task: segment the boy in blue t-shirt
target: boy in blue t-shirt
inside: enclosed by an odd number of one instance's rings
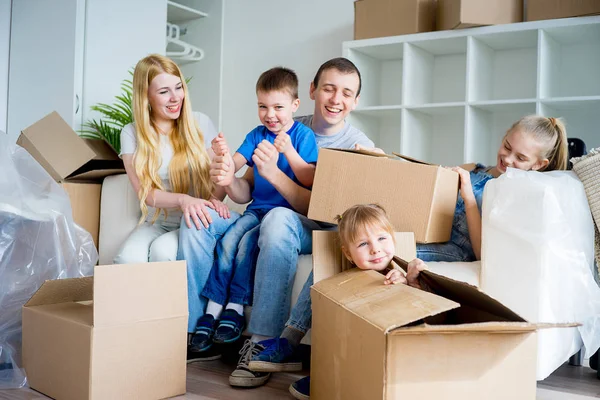
[[[262,73],[257,82],[256,89],[258,104],[258,115],[262,124],[248,133],[244,141],[232,158],[237,172],[245,163],[254,169],[254,179],[251,202],[242,216],[230,226],[216,246],[216,255],[214,264],[201,295],[209,299],[205,313],[198,321],[195,333],[191,341],[192,351],[204,351],[209,349],[213,343],[230,343],[238,339],[244,329],[245,321],[242,308],[251,301],[253,282],[253,263],[251,254],[238,254],[238,248],[250,251],[257,247],[257,243],[244,243],[257,237],[250,232],[260,228],[260,222],[267,212],[276,207],[293,208],[269,181],[261,176],[255,163],[261,163],[261,143],[267,141],[274,145],[280,154],[277,159],[277,166],[283,173],[303,187],[310,188],[313,182],[318,152],[315,136],[311,129],[300,123],[293,120],[293,114],[299,107],[297,76],[291,69],[276,67]],[[221,156],[230,151],[221,133],[213,142],[213,149],[217,155]]]

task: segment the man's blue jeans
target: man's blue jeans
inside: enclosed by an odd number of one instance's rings
[[[207,301],[201,294],[213,265],[215,257],[215,251],[216,243],[220,240],[231,224],[241,216],[233,211],[229,219],[223,219],[213,210],[209,208],[209,212],[213,221],[208,228],[201,227],[199,230],[195,226],[188,228],[183,219],[180,226],[179,237],[179,243],[177,260],[187,260],[188,296],[188,308],[189,312],[188,325],[188,332],[194,333],[195,331],[197,320],[204,314]]]
[[[298,258],[299,254],[310,254],[312,250],[312,231],[319,228],[318,224],[304,216],[289,209],[280,207],[272,210],[265,216],[260,225],[260,235],[258,239],[259,251],[256,264],[253,307],[249,327],[250,333],[268,336],[280,336],[290,313],[291,293],[295,276]]]
[[[227,302],[246,305],[250,304],[252,296],[254,268],[253,269],[254,255],[257,245],[260,223],[266,212],[259,210],[246,210],[243,215],[232,224],[216,246],[216,258],[208,279],[202,291],[202,296],[224,306]]]

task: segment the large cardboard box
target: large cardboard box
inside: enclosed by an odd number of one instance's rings
[[[531,21],[548,19],[552,19],[600,14],[600,1],[596,0],[527,0],[525,17],[527,21]]]
[[[416,242],[423,243],[447,242],[450,238],[453,219],[457,199],[459,178],[457,173],[442,167],[428,164],[409,158],[404,159],[353,150],[320,149],[308,214],[309,218],[335,224],[335,217],[353,205],[367,203],[377,203],[384,207],[396,231],[415,232]]]
[[[519,22],[523,22],[523,0],[438,0],[436,26],[438,30],[444,30],[473,27],[478,26],[503,24]]]
[[[435,12],[436,0],[357,0],[354,4],[355,11],[354,30],[354,40],[390,36],[432,31],[435,29]]]
[[[313,264],[315,283],[310,290],[313,306],[311,379],[311,399],[437,399],[536,399],[536,325],[528,323],[520,316],[474,287],[430,272],[422,272],[435,294],[403,285],[384,285],[381,274],[375,271],[364,271],[354,268],[320,281],[330,272],[342,270],[341,260],[330,252],[334,246],[335,234],[331,232],[318,232],[313,237]]]
[[[16,143],[26,149],[44,168],[56,181],[62,183],[65,190],[70,197],[74,220],[91,234],[97,248],[98,244],[101,183],[104,177],[125,172],[122,161],[111,147],[105,141],[83,139],[63,120],[57,112],[52,112],[32,125],[22,131]]]
[[[92,277],[46,281],[23,307],[23,363],[30,387],[58,400],[115,399],[161,399],[186,393],[187,298],[186,267],[184,261],[174,262],[96,266]]]

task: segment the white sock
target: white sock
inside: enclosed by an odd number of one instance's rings
[[[223,305],[217,303],[211,300],[209,300],[206,310],[206,314],[211,314],[215,319],[219,318],[223,310]]]
[[[273,337],[260,335],[254,334],[253,334],[251,338],[251,342],[256,343],[257,343],[264,340],[270,339]]]
[[[228,303],[225,308],[226,310],[229,309],[235,310],[238,314],[243,315],[244,315],[244,305],[235,303]]]

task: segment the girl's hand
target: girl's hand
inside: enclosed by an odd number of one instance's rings
[[[185,194],[180,202],[180,207],[183,212],[185,222],[188,228],[192,229],[192,221],[199,231],[203,225],[207,229],[212,221],[212,219],[207,208],[215,209],[215,206],[209,201],[193,197]]]
[[[211,147],[216,156],[223,156],[228,153],[230,153],[228,145],[226,141],[222,132],[220,132],[211,142]]]
[[[415,259],[409,262],[407,268],[407,273],[406,277],[408,285],[419,289],[423,289],[421,285],[419,280],[419,276],[420,272],[427,269],[427,265],[419,258],[415,258]]]
[[[452,167],[451,170],[458,173],[460,178],[460,190],[461,196],[465,204],[475,203],[475,197],[473,191],[469,172],[460,167]]]
[[[280,132],[276,137],[274,141],[274,145],[278,152],[281,153],[285,153],[291,146],[291,140],[290,136],[286,133],[284,132]]]
[[[402,283],[406,285],[407,281],[405,277],[399,270],[395,269],[393,269],[386,274],[384,282],[385,285]]]
[[[210,203],[214,204],[214,208],[221,218],[225,219],[229,219],[230,217],[230,211],[227,206],[221,201],[215,198],[211,198]]]

